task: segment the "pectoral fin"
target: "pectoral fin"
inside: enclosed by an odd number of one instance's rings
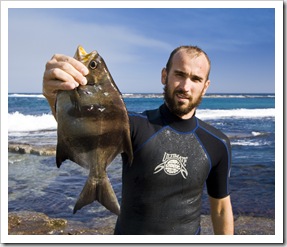
[[[63,161],[64,163],[64,161],[69,158],[65,151],[66,149],[62,147],[63,146],[59,143],[61,142],[58,142],[56,150],[56,162],[58,169],[61,165]]]

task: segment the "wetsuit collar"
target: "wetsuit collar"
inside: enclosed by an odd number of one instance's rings
[[[176,130],[182,132],[188,132],[192,131],[196,128],[197,124],[197,120],[196,119],[195,114],[189,119],[183,119],[179,117],[172,113],[166,105],[167,104],[164,104],[160,106],[160,111],[163,121],[166,125],[169,125]]]

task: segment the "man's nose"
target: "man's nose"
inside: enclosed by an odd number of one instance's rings
[[[191,80],[189,80],[191,79],[187,77],[186,79],[185,77],[185,79],[181,81],[180,85],[180,89],[186,92],[188,92],[192,90],[193,84]]]

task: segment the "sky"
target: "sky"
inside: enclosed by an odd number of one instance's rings
[[[161,8],[157,7],[139,8],[119,7],[112,8],[98,7],[93,3],[91,8],[86,4],[80,5],[81,9],[68,2],[59,8],[54,2],[50,2],[49,8],[42,8],[30,6],[8,8],[8,93],[42,93],[42,80],[46,62],[55,54],[59,53],[73,56],[78,45],[82,45],[88,53],[96,49],[104,59],[117,85],[122,93],[161,93],[163,89],[160,78],[162,69],[165,65],[172,50],[181,45],[196,45],[203,49],[209,56],[211,63],[210,85],[208,93],[275,93],[275,9],[271,7],[267,8],[262,8],[259,0],[257,6],[249,8],[248,4],[241,8],[233,7],[229,8],[191,7],[185,3],[176,5],[176,8]]]

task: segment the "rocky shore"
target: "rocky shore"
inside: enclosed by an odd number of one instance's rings
[[[113,234],[114,223],[110,226],[104,227],[100,229],[92,229],[87,227],[80,222],[72,222],[65,219],[57,218],[51,218],[43,213],[22,211],[24,212],[12,212],[8,214],[8,231],[9,235],[92,235]],[[116,218],[115,216],[113,220],[115,222]]]
[[[111,217],[105,226],[101,226],[100,228],[95,228],[91,229],[80,222],[73,222],[65,219],[51,218],[40,212],[32,212],[23,211],[19,212],[9,212],[8,217],[8,233],[11,235],[104,235],[113,234],[115,222],[116,222],[116,216]],[[247,216],[235,215],[235,235],[275,235],[275,220],[270,218]],[[14,143],[10,142],[8,146],[8,151],[13,153],[38,155],[45,156],[55,156],[56,152],[56,145],[35,145],[23,143]],[[201,219],[202,235],[213,235],[211,220],[209,215],[203,215]]]
[[[8,151],[13,153],[26,154],[30,154],[48,156],[52,156],[56,155],[56,146],[54,145],[35,145],[23,143],[14,143],[12,142],[8,144]]]
[[[115,215],[110,219],[110,223],[105,227],[90,229],[83,224],[78,222],[73,222],[58,218],[51,218],[42,213],[34,212],[28,212],[24,211],[22,212],[11,212],[8,216],[8,231],[9,235],[109,235],[113,234],[116,217]],[[274,219],[258,217],[240,216],[235,218],[235,235],[275,235],[275,223]],[[213,235],[212,226],[210,216],[206,215],[202,215],[201,219],[202,235]]]

